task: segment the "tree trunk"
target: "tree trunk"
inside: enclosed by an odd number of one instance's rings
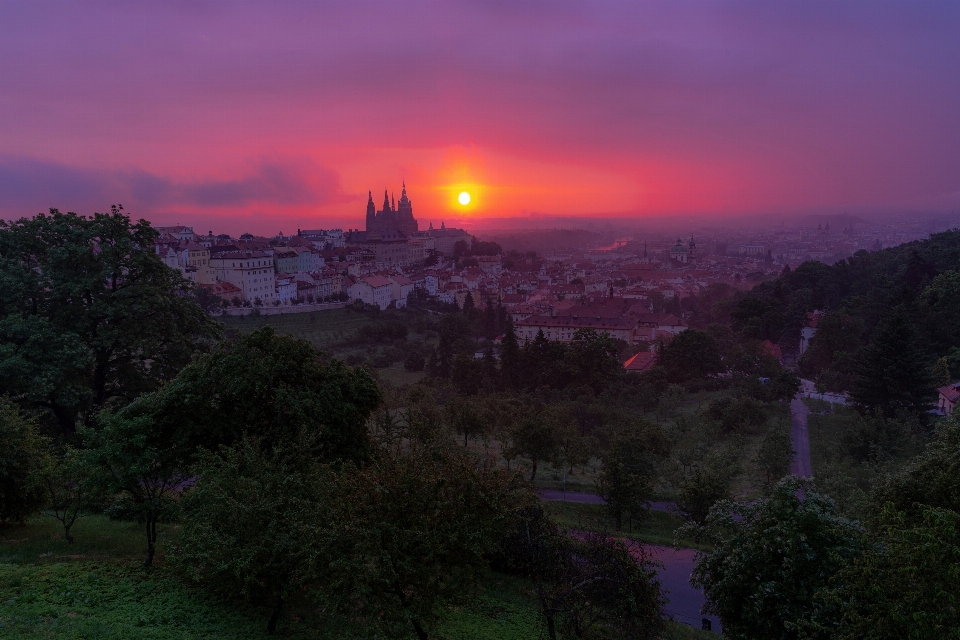
[[[557,636],[556,633],[555,622],[554,617],[552,612],[545,612],[545,616],[547,624],[548,637],[552,640],[556,640]]]
[[[533,458],[532,463],[532,468],[530,480],[531,484],[534,480],[536,475],[537,469],[537,460]]]
[[[284,603],[283,597],[279,596],[276,604],[272,611],[271,616],[268,621],[267,628],[267,632],[272,634],[276,632],[277,627]]]
[[[428,640],[428,635],[427,633],[417,619],[413,618],[410,619],[419,640]]]
[[[146,529],[148,541],[148,549],[146,558],[144,563],[144,567],[148,568],[152,566],[156,548],[156,515],[151,515],[146,518]]]

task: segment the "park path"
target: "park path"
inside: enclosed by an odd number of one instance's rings
[[[810,456],[809,437],[807,421],[808,410],[798,394],[791,402],[791,438],[794,455],[790,470],[790,474],[801,477],[812,477],[812,468]]]

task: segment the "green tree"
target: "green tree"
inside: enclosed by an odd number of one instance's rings
[[[881,410],[886,417],[892,417],[904,411],[922,416],[930,406],[935,392],[924,353],[919,347],[913,319],[903,308],[896,308],[879,325],[869,345],[861,350],[856,370],[858,377],[850,397],[861,411]]]
[[[539,567],[535,575],[540,608],[547,625],[547,637],[554,640],[560,637],[588,638],[601,629],[618,637],[639,640],[653,640],[660,637],[665,627],[663,608],[665,601],[656,572],[657,564],[652,561],[643,547],[635,543],[588,532],[576,538],[554,535],[539,543]]]
[[[733,480],[742,472],[737,458],[725,457],[724,458],[707,460],[694,468],[692,472],[683,479],[680,485],[677,497],[677,509],[688,520],[698,525],[704,525],[710,510],[717,502],[731,499]]]
[[[724,368],[719,347],[715,339],[707,332],[693,329],[689,329],[676,335],[663,349],[661,363],[664,367],[670,380],[676,382],[705,378],[722,372]]]
[[[717,423],[723,433],[727,434],[736,433],[745,433],[758,428],[766,422],[767,418],[762,403],[750,397],[744,396],[734,398],[727,396],[712,401],[707,410],[707,415]]]
[[[769,497],[750,503],[720,502],[714,507],[704,526],[689,525],[677,532],[707,539],[714,545],[713,553],[698,553],[690,583],[704,591],[707,600],[704,611],[721,617],[725,636],[744,640],[790,640],[802,637],[801,628],[816,615],[814,594],[828,585],[831,578],[860,552],[861,534],[856,525],[837,515],[833,502],[813,491],[808,482],[789,476],[778,483]]]
[[[577,329],[569,346],[569,358],[576,369],[577,382],[588,384],[597,394],[608,387],[624,373],[618,357],[618,351],[614,341],[607,333],[599,334],[591,329]]]
[[[487,429],[487,422],[483,414],[480,403],[459,397],[446,406],[447,420],[455,433],[460,433],[464,436],[463,447],[467,446],[470,437],[478,437],[484,435]]]
[[[317,435],[310,440],[314,455],[322,461],[351,460],[361,464],[369,455],[371,446],[366,425],[367,419],[382,399],[375,382],[364,369],[348,367],[316,350],[308,341],[275,334],[268,325],[249,334],[241,334],[220,344],[210,353],[200,355],[174,379],[149,398],[155,409],[152,419],[169,431],[182,430],[194,444],[214,450],[221,444],[231,444],[246,436],[255,436],[269,448],[290,439],[299,441],[303,432]]]
[[[486,340],[492,340],[497,336],[496,325],[497,319],[495,310],[493,306],[492,299],[488,297],[486,304],[484,314],[484,329]]]
[[[960,515],[956,511],[920,505],[917,518],[909,518],[888,504],[881,514],[878,533],[863,554],[838,572],[829,588],[819,594],[820,608],[830,614],[812,624],[812,636],[842,640],[887,640],[941,638],[948,640],[960,639]]]
[[[156,392],[145,396],[114,414],[105,413],[101,416],[99,429],[82,428],[80,432],[85,444],[85,463],[96,469],[94,476],[98,490],[113,494],[124,493],[131,501],[138,519],[145,528],[147,547],[144,567],[151,566],[156,552],[157,534],[156,524],[172,507],[173,496],[189,477],[188,468],[193,458],[196,447],[189,429],[163,418],[163,404]]]
[[[423,355],[418,351],[411,351],[404,361],[404,369],[412,372],[423,371],[425,366],[425,361]]]
[[[23,395],[23,402],[50,412],[64,433],[73,433],[79,416],[91,425],[99,409],[111,401],[121,405],[171,379],[187,363],[203,339],[217,334],[217,324],[187,294],[194,286],[160,261],[152,247],[158,233],[144,220],[133,223],[119,206],[110,213],[87,217],[56,211],[10,222],[0,221],[0,341],[0,384],[9,391]]]
[[[897,471],[880,477],[872,489],[869,503],[871,520],[878,521],[887,504],[915,519],[920,517],[917,505],[923,505],[960,512],[960,416],[953,416],[938,423],[935,439],[919,454]]]
[[[331,518],[333,511],[330,503],[337,486],[330,471],[310,463],[300,451],[281,448],[267,450],[256,440],[245,439],[215,453],[205,453],[195,468],[198,481],[184,499],[184,524],[172,556],[183,572],[193,580],[224,593],[271,604],[272,610],[267,626],[269,632],[275,632],[285,604],[319,581],[329,579],[330,571],[347,570],[345,558],[334,553],[336,535],[345,535]]]
[[[45,500],[41,478],[42,471],[49,462],[49,441],[41,433],[36,421],[24,415],[18,406],[5,396],[0,396],[0,522],[22,522],[41,508]]]
[[[156,523],[170,507],[171,494],[181,489],[199,447],[213,451],[252,436],[267,449],[295,445],[320,462],[366,462],[372,449],[366,421],[382,399],[376,384],[365,370],[348,368],[339,361],[326,358],[307,341],[275,335],[269,326],[248,334],[242,334],[194,360],[160,390],[142,396],[115,414],[104,414],[100,430],[85,429],[89,460],[100,469],[99,476],[107,491],[127,493],[146,527],[148,543],[146,565],[152,563],[156,542]]]
[[[96,481],[96,469],[92,467],[86,459],[83,451],[68,446],[57,456],[51,456],[47,465],[41,475],[46,496],[44,513],[56,519],[61,523],[66,541],[72,545],[74,538],[70,532],[73,525],[82,517],[99,511],[103,507],[104,497],[98,489]]]
[[[515,334],[513,321],[511,316],[507,314],[505,317],[505,324],[504,337],[501,342],[501,375],[503,382],[503,387],[508,390],[515,390],[519,389],[520,383],[520,348]]]
[[[950,370],[947,357],[941,357],[936,362],[931,372],[931,376],[933,383],[936,387],[942,387],[950,384],[951,380]]]
[[[762,476],[762,481],[765,486],[769,487],[789,473],[791,464],[794,457],[790,429],[784,425],[776,423],[769,427],[758,448],[756,456],[756,466]]]
[[[474,457],[461,450],[423,446],[398,456],[378,456],[374,463],[357,473],[343,473],[338,504],[341,510],[332,518],[345,534],[338,541],[338,549],[348,560],[349,571],[337,571],[323,587],[325,593],[342,602],[342,593],[355,594],[347,604],[353,614],[362,613],[378,631],[392,637],[405,637],[412,629],[421,640],[427,639],[444,605],[468,601],[480,575],[489,568],[489,556],[499,547],[504,536],[514,528],[522,509],[536,502],[535,496],[518,477],[479,463]]]
[[[645,518],[655,485],[659,461],[669,453],[670,441],[663,429],[645,421],[638,421],[615,436],[603,457],[601,470],[598,480],[598,493],[606,501],[608,510],[615,522],[617,530],[621,530],[625,515],[640,520]]]
[[[530,483],[535,480],[540,461],[555,461],[560,450],[562,430],[570,421],[570,417],[562,407],[549,406],[539,411],[527,410],[517,421],[511,437],[510,457],[525,457],[531,461]]]
[[[960,344],[960,270],[946,270],[935,277],[921,294],[921,309],[924,314],[925,325],[931,340],[937,351],[943,352],[953,346]]]
[[[862,320],[858,318],[842,312],[831,312],[821,318],[816,333],[799,361],[800,374],[806,378],[820,382],[828,391],[847,391],[853,388],[856,377],[856,353],[861,345],[864,329]]]

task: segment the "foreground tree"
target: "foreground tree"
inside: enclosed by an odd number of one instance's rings
[[[646,640],[660,637],[664,627],[663,607],[666,602],[656,573],[657,564],[651,560],[643,547],[632,542],[594,533],[580,533],[573,535],[557,527],[546,517],[540,503],[526,508],[518,525],[505,537],[493,559],[496,570],[520,575],[534,582],[541,613],[546,623],[548,639],[610,637]]]
[[[535,496],[517,476],[478,464],[476,458],[460,450],[431,445],[419,447],[401,456],[379,456],[373,464],[357,473],[344,473],[339,490],[340,512],[332,517],[344,534],[338,540],[338,553],[344,553],[351,571],[338,570],[324,587],[325,597],[342,600],[340,594],[354,594],[353,611],[364,613],[376,628],[391,637],[404,637],[412,629],[419,639],[427,640],[443,605],[468,600],[481,573],[489,567],[489,556],[499,547],[506,532],[513,529],[523,508],[536,502]]]
[[[271,613],[267,625],[268,632],[276,631],[285,604],[309,586],[328,578],[330,568],[343,561],[332,554],[331,539],[336,533],[329,502],[334,498],[335,483],[329,470],[319,468],[305,459],[300,450],[275,449],[266,451],[257,440],[245,439],[231,447],[225,447],[215,454],[204,454],[196,470],[200,480],[184,499],[184,526],[172,557],[189,578],[231,595],[239,594],[244,599],[270,603]]]
[[[143,396],[115,414],[103,414],[100,430],[84,429],[89,461],[98,468],[98,478],[107,491],[126,494],[135,505],[138,518],[145,524],[148,543],[146,566],[151,564],[156,551],[156,523],[171,506],[171,494],[182,489],[186,480],[196,475],[189,470],[200,447],[212,452],[251,437],[266,448],[298,446],[318,462],[340,463],[346,461],[361,464],[369,459],[371,447],[366,421],[382,399],[379,391],[367,372],[324,357],[306,341],[275,335],[269,326],[222,344],[211,353],[200,355],[173,380],[159,390]]]
[[[49,442],[42,436],[36,421],[24,415],[17,405],[8,398],[0,396],[0,522],[22,522],[41,508],[45,499],[41,478],[42,471],[48,463]]]
[[[819,595],[821,609],[832,615],[825,615],[810,626],[810,636],[842,640],[889,640],[939,638],[953,640],[960,638],[960,517],[956,511],[919,505],[917,517],[909,518],[889,503],[881,515],[877,533],[862,555],[836,575],[830,588]]]
[[[23,396],[23,402],[50,412],[65,435],[73,433],[80,416],[91,426],[98,411],[110,401],[122,405],[174,376],[188,362],[202,339],[217,335],[217,326],[187,293],[194,286],[161,262],[152,247],[158,233],[144,220],[133,223],[120,206],[107,213],[85,217],[52,209],[49,214],[10,222],[0,221],[0,272],[4,281],[0,292],[0,385]]]
[[[793,449],[790,429],[784,424],[775,423],[770,425],[757,450],[756,457],[756,466],[762,477],[762,483],[766,489],[773,485],[783,477],[789,473],[791,464],[795,453]]]
[[[215,451],[219,445],[230,445],[246,436],[256,437],[268,448],[290,441],[309,442],[313,453],[322,461],[349,460],[361,464],[369,457],[371,446],[366,421],[382,399],[375,382],[363,368],[349,368],[338,360],[328,358],[307,341],[276,335],[268,325],[249,334],[243,334],[222,343],[210,353],[200,355],[173,380],[152,396],[150,401],[156,408],[152,416],[166,430],[181,430],[192,443]],[[303,441],[303,434],[310,434],[311,438]]]
[[[523,412],[510,436],[511,446],[508,454],[510,458],[525,457],[531,461],[530,483],[535,480],[539,463],[556,461],[561,448],[561,439],[565,428],[571,420],[569,414],[561,407],[553,406],[537,411],[528,409]]]
[[[63,528],[65,540],[71,545],[74,540],[71,531],[74,524],[82,517],[102,510],[104,497],[98,489],[95,470],[86,459],[83,451],[67,446],[59,455],[50,457],[47,465],[41,474],[42,482],[46,495],[44,513],[60,522]]]
[[[871,493],[869,503],[869,520],[875,523],[880,521],[884,510],[890,505],[910,519],[917,520],[921,518],[920,505],[950,510],[960,513],[960,416],[955,415],[938,423],[935,438],[920,455],[913,458],[898,471],[881,477],[876,483]]]
[[[808,482],[789,476],[778,483],[769,497],[750,503],[719,502],[713,509],[704,526],[688,526],[680,531],[710,541],[714,547],[713,553],[698,553],[690,583],[704,591],[706,598],[705,612],[721,617],[725,635],[742,640],[790,640],[802,637],[800,629],[816,616],[815,594],[826,586],[836,573],[860,553],[861,533],[856,525],[837,515],[833,502],[814,492]]]
[[[178,491],[189,477],[188,468],[197,449],[189,431],[163,418],[163,403],[156,393],[144,397],[115,414],[103,414],[98,430],[84,428],[80,432],[84,439],[86,463],[96,469],[95,478],[97,487],[106,493],[115,494],[123,493],[132,503],[136,518],[146,530],[147,550],[143,566],[150,567],[155,557],[157,538],[157,525],[162,516],[175,506],[172,494]]]

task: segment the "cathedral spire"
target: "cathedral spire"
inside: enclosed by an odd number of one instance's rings
[[[395,199],[392,193],[391,195],[391,210],[396,210]]]
[[[381,210],[385,211],[383,212],[390,211],[390,203],[388,191],[389,190],[385,189],[384,196],[384,200],[383,209]]]

